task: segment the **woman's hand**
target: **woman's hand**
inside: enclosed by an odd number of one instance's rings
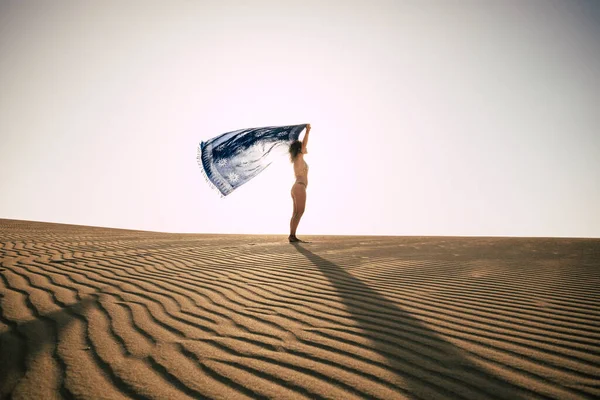
[[[308,133],[310,131],[311,127],[310,123],[309,125],[308,123],[306,126],[306,132]]]

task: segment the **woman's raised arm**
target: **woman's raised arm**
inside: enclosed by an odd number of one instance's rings
[[[302,144],[302,153],[305,154],[307,153],[307,148],[309,133],[312,125],[308,124],[306,126],[306,132],[303,139]]]

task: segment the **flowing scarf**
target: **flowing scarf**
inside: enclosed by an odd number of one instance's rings
[[[299,136],[306,124],[297,125],[243,129],[222,134],[207,141],[200,143],[197,153],[197,160],[204,177],[211,186],[219,191],[222,197],[227,195],[256,176],[273,162],[273,156],[288,147],[293,141],[298,140]]]

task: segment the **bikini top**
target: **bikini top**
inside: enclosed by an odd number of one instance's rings
[[[309,173],[308,172],[309,167],[307,163],[306,162],[305,160],[304,163],[304,168],[300,170],[305,174]],[[298,176],[297,174],[296,176]]]

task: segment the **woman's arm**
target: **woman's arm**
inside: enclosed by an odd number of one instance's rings
[[[307,153],[307,147],[309,134],[311,127],[310,123],[309,125],[308,123],[306,127],[306,132],[303,139],[302,146],[302,153],[305,154]]]

